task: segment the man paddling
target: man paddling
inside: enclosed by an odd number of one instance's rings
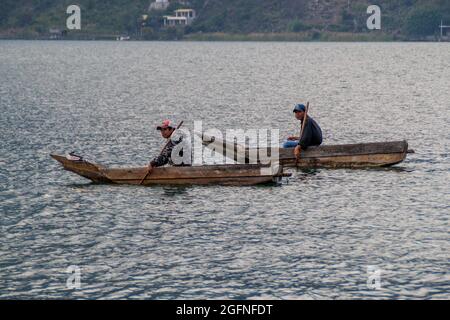
[[[297,137],[289,137],[287,141],[283,145],[284,148],[294,148],[295,146],[294,153],[295,157],[299,158],[302,150],[306,150],[309,146],[318,146],[322,144],[322,131],[320,127],[314,119],[307,114],[306,119],[305,127],[301,138]],[[296,119],[301,121],[303,127],[306,113],[306,108],[304,104],[299,104],[295,106],[293,111]]]
[[[175,165],[172,158],[172,152],[175,146],[182,142],[182,135],[177,139],[171,138],[171,137],[175,130],[176,126],[169,120],[164,120],[161,125],[157,126],[157,130],[161,132],[161,136],[166,139],[170,139],[167,144],[158,156],[157,156],[149,163],[148,168],[148,174],[150,174],[154,167],[158,167],[166,165],[166,164]],[[182,150],[178,156],[183,157]]]

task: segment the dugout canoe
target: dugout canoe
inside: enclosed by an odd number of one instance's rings
[[[317,147],[310,147],[306,151],[302,151],[300,159],[296,161],[292,148],[278,148],[278,154],[279,164],[284,167],[313,168],[354,168],[389,167],[403,162],[406,158],[408,153],[414,153],[414,150],[408,150],[408,141],[393,141],[391,142],[365,143],[353,144],[331,145],[324,145]],[[258,155],[257,161],[250,161],[250,154],[257,155],[261,151],[270,156],[271,154],[271,149],[262,150],[245,148],[241,145],[224,141],[213,137],[203,135],[203,144],[209,148],[213,148],[218,152],[226,156],[234,155],[233,159],[239,163],[258,163],[260,159]],[[240,160],[238,162],[238,155]]]
[[[296,161],[292,148],[287,149],[283,148],[279,149],[280,155],[280,164],[287,167],[310,168],[359,168],[382,167],[389,167],[401,163],[406,159],[408,152],[408,145],[407,141],[394,141],[392,142],[368,143],[337,145],[327,145],[316,147],[311,147],[302,152],[300,159]]]
[[[265,166],[257,164],[240,164],[235,165],[213,165],[185,167],[161,167],[155,168],[149,176],[143,181],[142,185],[206,185],[210,184],[227,185],[240,185],[238,186],[263,184],[280,182],[281,178],[290,175],[282,173],[283,169],[281,166]],[[84,160],[73,160],[69,159],[65,156],[51,154],[51,157],[60,163],[64,169],[70,171],[90,180],[97,183],[129,184],[134,185],[139,185],[147,172],[147,167],[123,168],[110,168]]]

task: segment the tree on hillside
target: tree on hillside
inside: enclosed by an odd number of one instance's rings
[[[424,6],[420,7],[417,7],[411,10],[406,19],[405,26],[405,32],[410,35],[417,36],[425,36],[432,35],[438,32],[438,27],[440,23],[441,19],[443,19],[443,15],[439,7],[431,6]]]

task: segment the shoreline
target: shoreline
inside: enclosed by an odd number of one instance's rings
[[[439,37],[433,36],[425,38],[413,38],[400,35],[395,35],[377,32],[369,33],[322,32],[318,31],[304,31],[306,32],[286,33],[253,33],[245,34],[223,33],[198,33],[186,34],[179,38],[168,39],[164,37],[156,37],[152,39],[146,39],[142,37],[131,36],[130,40],[124,41],[164,41],[209,42],[450,42],[450,37],[440,40]],[[122,35],[106,34],[92,34],[88,33],[78,34],[70,34],[56,38],[45,35],[31,35],[27,34],[15,35],[0,34],[0,40],[49,40],[56,41],[60,40],[75,41],[116,41]]]

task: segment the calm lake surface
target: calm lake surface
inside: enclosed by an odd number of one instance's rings
[[[406,299],[450,298],[450,43],[278,43],[72,42],[0,41],[0,298],[141,299],[321,299],[401,298]],[[153,127],[166,117],[185,121],[186,128],[192,129],[194,120],[203,120],[203,129],[280,128],[280,137],[299,133],[291,111],[294,104],[308,100],[312,102],[310,114],[321,124],[326,144],[408,140],[415,152],[405,162],[390,169],[297,171],[280,186],[239,187],[148,187],[97,185],[62,169],[48,154],[75,151],[105,165],[143,165],[160,150],[163,141]],[[69,265],[81,268],[81,288],[73,289],[67,286]],[[367,281],[379,277],[381,288],[373,289]]]

